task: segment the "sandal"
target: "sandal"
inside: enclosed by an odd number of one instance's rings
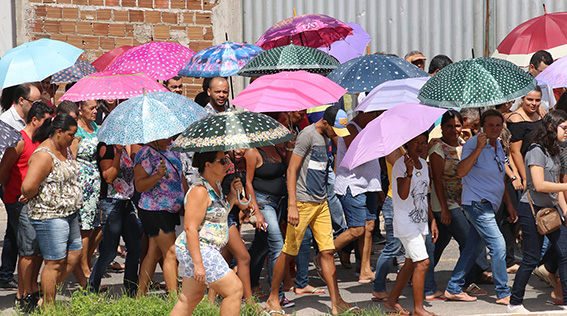
[[[477,284],[473,283],[471,283],[464,291],[469,294],[476,295],[484,295],[488,294],[488,292],[479,287]]]

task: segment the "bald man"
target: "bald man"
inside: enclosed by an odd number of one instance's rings
[[[207,90],[207,94],[209,95],[210,99],[209,103],[205,107],[205,109],[209,115],[213,115],[217,113],[226,111],[228,108],[228,103],[229,85],[227,79],[223,77],[215,77],[210,80],[209,87]]]

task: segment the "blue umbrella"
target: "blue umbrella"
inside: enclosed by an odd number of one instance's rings
[[[97,72],[97,69],[90,63],[84,60],[78,59],[73,66],[67,68],[60,71],[56,73],[52,76],[51,83],[55,84],[57,83],[76,82],[90,74]]]
[[[369,92],[381,83],[392,80],[421,77],[429,77],[429,74],[412,64],[401,58],[388,55],[373,55],[365,55],[348,61],[342,64],[330,73],[327,77],[349,91],[352,94],[364,92]]]
[[[19,141],[23,140],[21,133],[8,124],[3,121],[0,121],[0,156],[2,152],[3,153],[6,148],[13,147],[17,145]]]
[[[248,44],[228,42],[223,43],[202,50],[192,57],[190,61],[179,71],[179,76],[192,77],[199,77],[204,78],[220,76],[225,77],[237,75],[237,72],[254,56],[263,51],[263,49],[257,46]]]
[[[66,68],[73,66],[77,59],[83,52],[81,49],[61,41],[46,39],[40,39],[35,41],[26,43],[7,51],[0,60],[0,87],[4,88],[28,82],[38,82]]]
[[[168,138],[182,132],[192,123],[207,116],[206,110],[192,100],[188,98],[178,94],[170,92],[153,92],[131,98],[122,103],[111,112],[105,120],[99,130],[97,136],[99,141],[109,144],[127,145],[136,144],[145,144],[156,140]]]

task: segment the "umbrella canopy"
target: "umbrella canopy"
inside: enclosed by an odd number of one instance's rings
[[[293,71],[302,70],[323,75],[327,75],[340,64],[335,58],[326,53],[314,48],[290,44],[285,46],[278,47],[267,50],[259,54],[248,62],[238,73],[240,75],[254,77],[286,71]]]
[[[240,43],[225,42],[202,50],[192,57],[190,61],[179,71],[179,76],[192,77],[200,77],[205,78],[221,76],[223,77],[234,76],[248,61],[259,53],[264,50],[258,46]]]
[[[307,14],[291,17],[279,22],[266,31],[257,42],[256,45],[266,49],[287,45],[291,43],[296,45],[312,47],[316,48],[330,45],[334,42],[344,38],[352,34],[353,29],[343,22],[329,16],[321,14]]]
[[[8,124],[3,121],[0,121],[0,156],[2,155],[6,148],[13,147],[17,145],[19,141],[23,140],[21,133]]]
[[[536,79],[540,85],[548,85],[554,89],[556,88],[567,87],[567,57],[562,57],[554,62],[545,69],[541,73],[537,75]]]
[[[93,65],[88,62],[84,60],[78,59],[73,66],[60,71],[54,74],[51,79],[51,83],[76,82],[82,78],[93,73],[97,72],[97,70]]]
[[[501,104],[525,95],[536,87],[536,80],[528,73],[509,61],[488,57],[482,57],[463,60],[446,66],[425,83],[421,89],[418,98],[422,103],[435,106],[452,108],[457,107],[483,107]]]
[[[134,47],[135,46],[123,46],[116,48],[109,51],[102,55],[91,64],[99,71],[105,71],[109,65],[115,61],[117,57],[118,57],[125,52]]]
[[[364,55],[366,47],[371,39],[372,39],[370,35],[363,29],[361,25],[354,23],[345,23],[349,26],[353,28],[353,34],[348,36],[343,40],[339,40],[333,43],[327,47],[319,47],[318,49],[323,51],[331,55],[337,59],[340,63],[344,63],[354,58]]]
[[[342,64],[329,74],[328,78],[337,83],[346,89],[352,94],[364,92],[369,92],[380,84],[387,81],[408,78],[425,77],[429,77],[429,74],[412,64],[399,57],[384,55],[376,55],[372,54],[359,57]]]
[[[133,48],[125,52],[116,58],[114,62],[108,66],[107,70],[111,71],[116,70],[141,72],[156,80],[167,80],[178,75],[179,70],[188,62],[195,52],[188,48],[179,44],[171,42],[151,42]]]
[[[411,78],[387,81],[379,85],[370,92],[361,102],[356,109],[356,111],[370,112],[373,111],[387,110],[399,104],[406,103],[420,103],[417,98],[420,88],[431,78],[427,77],[420,77],[416,78]]]
[[[73,66],[78,58],[84,51],[64,42],[42,38],[38,40],[26,43],[7,51],[0,60],[0,87],[5,88],[28,82],[38,82],[66,68]]]
[[[137,73],[130,71],[107,71],[105,72],[95,73],[81,79],[60,97],[59,101],[68,100],[75,102],[88,100],[111,99],[126,99],[143,94],[144,92],[156,92],[160,91],[165,92],[169,91],[165,87],[143,73]]]
[[[264,114],[249,112],[222,112],[205,118],[192,124],[181,136],[176,139],[172,145],[172,150],[201,152],[220,151],[259,147],[278,144],[283,142],[292,140],[295,136],[284,126],[272,118]]]
[[[203,107],[186,97],[172,92],[153,92],[134,97],[118,105],[108,116],[104,121],[97,134],[99,141],[109,144],[129,145],[134,144],[144,144],[161,139],[165,139],[180,133],[184,131],[190,124],[200,119],[204,118],[207,114]]]
[[[498,46],[492,57],[508,60],[521,67],[527,67],[533,54],[540,50],[546,50],[550,52],[555,59],[567,55],[567,12],[560,12],[558,13],[546,14],[529,20],[521,24],[512,30],[502,41]]]
[[[430,128],[433,124],[447,110],[414,103],[403,103],[386,111],[377,118],[371,121],[353,140],[342,161],[341,166],[351,169],[374,159],[386,156],[407,142]]]
[[[323,76],[303,71],[295,71],[293,72],[282,72],[275,74],[262,76],[253,82],[236,97],[232,100],[232,104],[240,106],[254,112],[297,111],[311,107],[328,103],[336,102],[342,95],[346,93],[346,90]]]

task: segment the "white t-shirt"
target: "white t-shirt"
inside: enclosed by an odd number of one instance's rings
[[[393,214],[394,237],[401,238],[412,237],[418,235],[426,235],[429,233],[428,226],[428,204],[427,195],[429,188],[429,178],[427,162],[423,159],[419,158],[422,168],[420,169],[413,168],[413,175],[411,179],[410,193],[405,200],[400,199],[398,192],[397,178],[403,178],[406,171],[406,167],[404,163],[404,155],[395,162],[392,171],[392,192],[394,215]]]

